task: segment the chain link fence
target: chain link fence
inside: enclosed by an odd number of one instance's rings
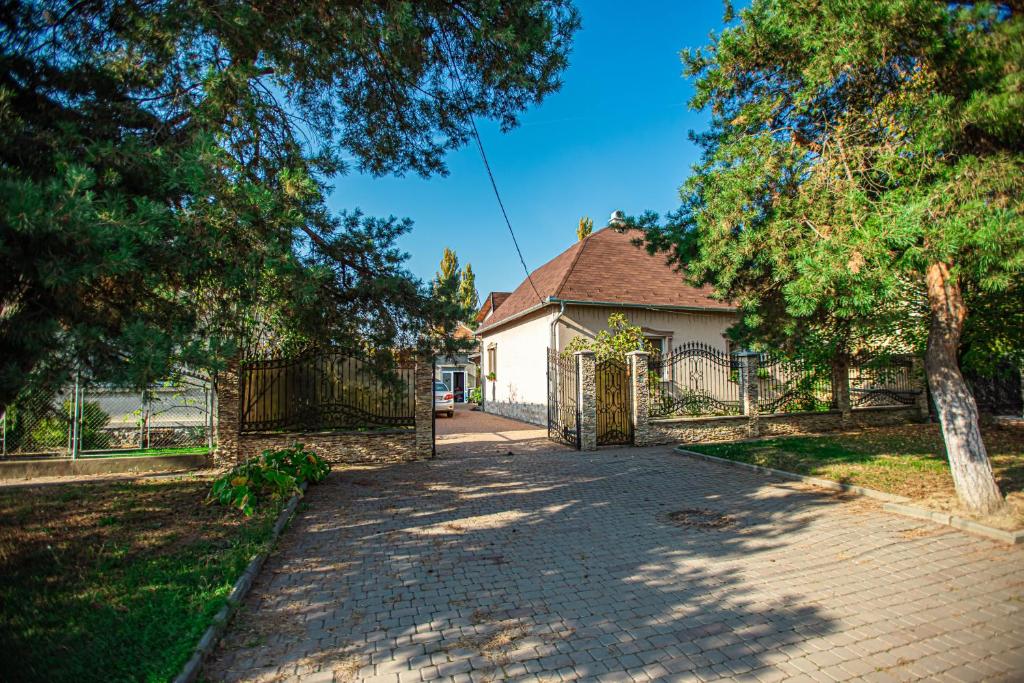
[[[198,379],[186,379],[178,382],[155,385],[143,390],[106,385],[73,385],[53,391],[36,391],[23,395],[12,405],[6,406],[0,419],[0,457],[72,457],[123,454],[137,455],[204,452],[212,450],[214,430],[214,396],[210,382]]]

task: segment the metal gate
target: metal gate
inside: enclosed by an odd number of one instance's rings
[[[1024,384],[1021,379],[1020,370],[1011,362],[1007,360],[997,362],[990,375],[968,371],[964,374],[974,396],[980,411],[994,415],[1021,415],[1024,402]]]
[[[579,379],[577,360],[573,355],[561,356],[555,351],[549,349],[547,378],[548,384],[548,435],[551,439],[580,449],[580,426],[578,401]]]
[[[630,372],[627,363],[614,359],[606,359],[596,363],[596,371],[597,445],[631,445],[633,441],[633,434]]]

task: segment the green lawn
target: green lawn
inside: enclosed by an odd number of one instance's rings
[[[0,489],[0,681],[167,681],[176,675],[251,557],[265,545],[278,509],[270,505],[249,520],[234,510],[203,504],[211,481],[201,477],[182,477],[169,480],[147,479]]]
[[[181,455],[189,455],[206,454],[211,450],[205,446],[193,446],[191,447],[173,447],[138,449],[132,449],[116,451],[107,451],[99,453],[89,453],[83,454],[79,457],[86,458],[134,457]]]
[[[938,426],[929,424],[872,429],[824,436],[800,436],[736,443],[686,446],[690,450],[729,459],[871,488],[900,495],[944,509],[956,509],[955,493]],[[998,482],[1011,505],[1010,526],[1024,526],[1024,430],[1011,428],[985,428],[983,435]]]

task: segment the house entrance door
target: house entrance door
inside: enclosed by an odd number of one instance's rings
[[[450,387],[454,395],[455,402],[460,403],[464,403],[466,399],[465,385],[466,381],[465,371],[459,370],[442,370],[442,376],[444,383]]]

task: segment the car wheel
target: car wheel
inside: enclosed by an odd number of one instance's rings
[[[449,418],[453,418],[454,414],[454,411],[448,411],[447,415]]]

